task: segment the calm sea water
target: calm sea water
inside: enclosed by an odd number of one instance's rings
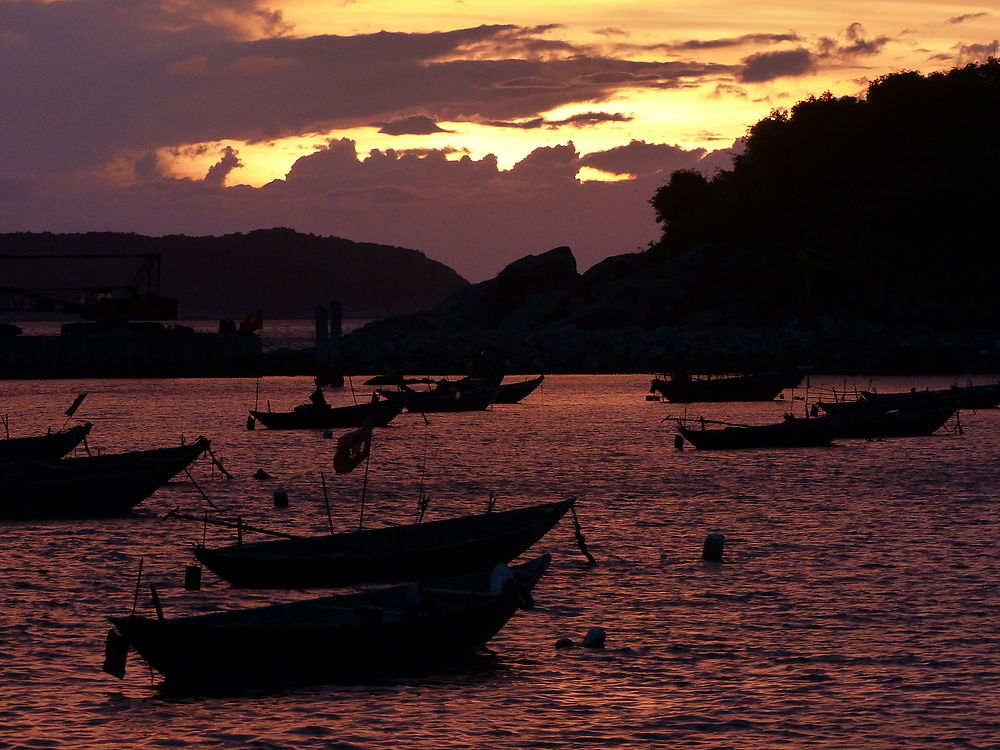
[[[554,553],[553,567],[535,591],[536,610],[518,615],[490,645],[499,656],[479,669],[369,684],[309,687],[210,697],[168,695],[134,653],[123,682],[100,672],[108,616],[130,612],[139,559],[160,590],[167,616],[303,595],[232,591],[206,571],[203,591],[186,593],[181,587],[190,544],[203,536],[201,524],[162,518],[175,506],[197,515],[206,506],[198,487],[229,517],[288,531],[320,533],[327,527],[319,475],[328,481],[335,526],[356,527],[363,472],[335,477],[331,463],[333,442],[318,432],[246,430],[246,411],[256,400],[282,410],[304,401],[312,385],[307,377],[252,380],[57,381],[0,383],[0,411],[10,416],[12,435],[24,435],[63,425],[62,413],[79,390],[90,392],[78,416],[94,421],[91,450],[115,451],[170,445],[204,434],[236,480],[226,481],[205,462],[159,491],[127,519],[0,524],[3,605],[0,609],[0,748],[601,748],[1000,747],[1000,518],[996,474],[1000,449],[1000,411],[962,414],[964,434],[843,444],[825,449],[728,452],[675,451],[669,414],[766,423],[803,402],[682,406],[645,401],[648,375],[552,376],[527,402],[472,414],[402,415],[376,435],[368,483],[367,525],[411,521],[421,481],[431,496],[428,519],[484,510],[492,492],[500,509],[576,495],[583,529],[599,565],[587,570],[565,521],[535,548]],[[606,650],[555,650],[559,637],[579,640],[591,625],[607,629]],[[727,537],[724,564],[700,561],[703,538],[715,529]],[[948,384],[951,378],[875,378],[881,391]],[[812,376],[811,386],[870,385],[870,378]],[[234,532],[209,527],[209,543],[230,543]],[[276,510],[271,497],[278,487],[288,490],[290,507]],[[260,467],[275,477],[261,483],[249,478]],[[350,387],[329,396],[330,401],[351,401]],[[145,592],[138,608],[153,612]]]

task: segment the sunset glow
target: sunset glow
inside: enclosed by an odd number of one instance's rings
[[[606,174],[631,174],[655,188],[676,168],[696,168],[702,156],[732,147],[754,121],[813,94],[860,95],[871,80],[899,70],[940,71],[997,54],[1000,15],[988,6],[951,2],[803,3],[783,0],[762,5],[686,1],[663,7],[605,0],[497,3],[436,1],[417,5],[391,0],[323,3],[307,0],[274,6],[224,0],[207,3],[165,2],[123,7],[108,0],[71,0],[57,4],[21,0],[0,4],[0,54],[9,88],[0,137],[0,201],[18,200],[0,223],[0,231],[107,228],[152,233],[242,231],[274,224],[416,246],[450,264],[471,240],[476,227],[452,226],[452,240],[358,215],[337,216],[331,199],[347,190],[416,190],[423,216],[476,191],[454,189],[470,180],[492,180],[532,156],[532,175],[548,163],[564,177],[567,154],[574,154],[578,173],[600,161]],[[541,242],[509,221],[510,233],[481,264],[462,251],[461,272],[477,277]],[[594,232],[567,214],[564,242],[580,249],[584,265],[624,248],[590,246]],[[643,199],[641,229],[622,203],[625,249],[646,242],[656,231]],[[458,165],[448,173],[419,174],[419,161],[398,162],[399,154],[432,153]],[[307,173],[310,180],[287,185],[279,202],[228,192],[240,185],[259,190]],[[667,161],[643,160],[644,170],[607,164],[637,148],[657,147]],[[194,189],[206,218],[195,220],[182,193]],[[326,156],[344,138],[354,143],[356,158]],[[59,209],[32,195],[60,193]],[[365,161],[372,152],[395,155],[391,161]],[[156,200],[146,205],[145,191],[156,182]],[[621,201],[636,200],[622,183]],[[166,185],[178,203],[164,203]],[[710,169],[726,165],[720,155]]]

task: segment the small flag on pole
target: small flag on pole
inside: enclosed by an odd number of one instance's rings
[[[369,455],[372,437],[373,419],[369,416],[361,427],[343,435],[338,440],[333,462],[335,471],[338,475],[351,472]]]
[[[81,392],[74,400],[69,408],[65,412],[65,416],[69,417],[73,416],[88,394],[88,392]]]

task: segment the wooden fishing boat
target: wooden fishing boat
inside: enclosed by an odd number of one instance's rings
[[[482,568],[514,559],[543,537],[576,502],[571,499],[515,509],[413,524],[362,530],[338,534],[237,544],[214,549],[199,545],[193,548],[194,556],[210,570],[235,586],[266,588],[296,588],[331,587],[366,582],[391,582],[441,576]]]
[[[777,371],[715,377],[709,376],[692,378],[686,372],[675,372],[669,379],[665,377],[655,378],[651,381],[650,393],[658,393],[671,402],[678,403],[745,401],[773,401],[784,389],[797,387],[804,379],[804,371],[795,367]]]
[[[38,436],[11,438],[0,440],[0,462],[16,460],[53,460],[61,458],[69,453],[81,443],[91,431],[92,425],[89,421],[67,429]]]
[[[520,382],[506,383],[501,383],[497,393],[493,400],[494,404],[511,404],[519,402],[534,392],[544,379],[544,375],[541,375],[536,378],[525,380]]]
[[[400,673],[417,668],[436,668],[477,652],[506,625],[518,609],[532,609],[531,591],[550,563],[549,554],[509,569],[506,565],[467,575],[315,599],[175,618],[109,617],[114,629],[109,636],[104,670],[122,677],[124,664],[110,664],[118,636],[139,653],[172,686],[203,688],[210,685],[237,686],[328,682],[375,674]]]
[[[403,383],[396,391],[381,389],[377,391],[383,398],[395,403],[402,403],[407,412],[420,412],[424,413],[441,412],[478,411],[487,409],[493,402],[499,390],[499,383],[495,382],[469,387],[460,388],[450,381],[439,381],[434,388],[427,390],[416,390]]]
[[[879,393],[872,391],[862,391],[860,395],[863,400],[876,404],[899,406],[916,406],[932,404],[946,404],[954,401],[956,408],[967,409],[990,409],[1000,407],[1000,384],[984,384],[980,385],[954,386],[943,389],[913,390],[908,392],[888,393]]]
[[[280,412],[249,410],[250,416],[270,429],[315,429],[359,427],[368,416],[372,416],[374,426],[384,427],[403,411],[404,402],[382,399],[378,401],[340,407],[322,406],[308,404],[300,406],[289,412]]]
[[[45,461],[19,461],[0,464],[0,520],[67,518],[88,518],[123,515],[144,500],[210,448],[210,440],[202,437],[192,443],[175,447]]]
[[[678,432],[696,448],[705,450],[763,448],[782,448],[824,446],[831,443],[835,435],[835,424],[825,418],[813,419],[801,419],[787,417],[783,422],[759,426],[737,425],[708,429],[690,429],[678,423]]]
[[[830,409],[828,416],[817,418],[831,421],[835,428],[835,438],[860,439],[875,439],[889,437],[914,437],[931,435],[945,425],[957,410],[953,402],[942,405],[933,401],[923,405],[910,405],[896,406],[889,402],[882,404],[860,399],[854,402],[840,402]]]

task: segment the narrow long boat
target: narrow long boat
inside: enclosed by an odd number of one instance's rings
[[[797,387],[804,379],[804,370],[791,368],[777,371],[714,377],[691,377],[684,373],[676,373],[669,378],[654,378],[651,382],[650,393],[659,393],[668,400],[675,403],[769,401],[775,399],[783,389]]]
[[[373,417],[374,426],[384,427],[403,411],[404,405],[403,401],[383,399],[373,403],[365,403],[340,407],[318,406],[311,404],[303,405],[289,412],[280,412],[249,410],[249,415],[270,429],[314,429],[359,427],[369,415]]]
[[[194,556],[214,573],[235,586],[263,588],[297,588],[330,587],[371,582],[391,582],[439,576],[478,569],[514,559],[543,537],[575,503],[574,497],[566,500],[515,509],[413,524],[362,530],[338,534],[237,544],[214,549],[199,545],[193,548]]]
[[[217,685],[235,686],[329,682],[374,674],[399,673],[415,668],[437,667],[476,652],[495,636],[519,609],[532,609],[531,591],[550,563],[549,554],[512,568],[505,566],[455,577],[308,600],[168,619],[134,616],[109,618],[114,627],[109,639],[104,670],[123,677],[125,664],[110,665],[115,640],[121,637],[173,686],[200,688]]]
[[[201,436],[193,443],[176,447],[46,461],[26,461],[8,462],[0,465],[0,520],[71,518],[90,518],[124,515],[148,497],[210,448],[210,440]]]
[[[89,421],[68,429],[37,436],[9,438],[0,441],[0,462],[15,460],[52,460],[64,457],[80,444],[91,431],[92,425]]]
[[[677,429],[682,436],[698,449],[710,450],[808,447],[829,445],[835,437],[835,424],[826,418],[816,419],[788,419],[779,423],[757,426],[732,426],[708,429],[692,429],[679,424]]]

